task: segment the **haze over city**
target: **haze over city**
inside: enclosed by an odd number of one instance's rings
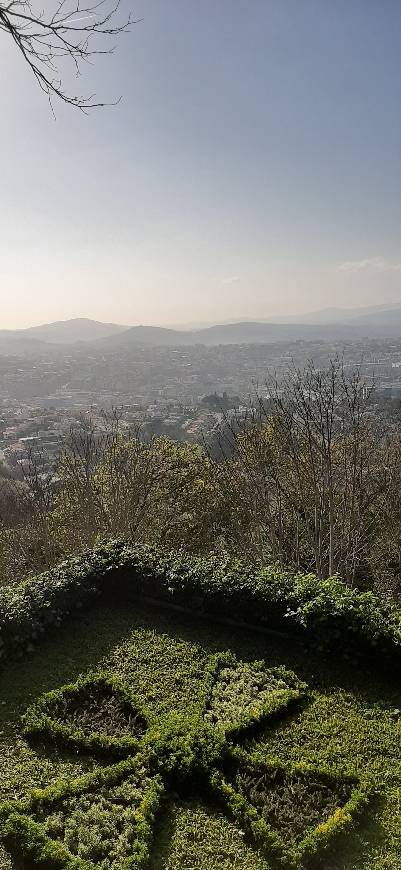
[[[2,37],[0,60],[1,79],[13,84],[2,93],[0,250],[1,328],[20,328],[61,319],[84,316],[123,324],[188,325],[302,313],[332,305],[351,307],[401,300],[401,168],[399,159],[401,139],[399,48],[401,8],[397,3],[302,0],[236,2],[137,0],[133,5],[123,0],[122,15],[130,9],[139,21],[118,42],[116,53],[85,68],[85,89],[110,101],[122,97],[119,105],[82,115],[59,103],[55,117],[11,41]]]
[[[38,0],[0,0],[0,289],[0,870],[306,870],[401,870],[401,111],[401,0]]]

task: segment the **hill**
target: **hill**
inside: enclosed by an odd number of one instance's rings
[[[335,336],[331,326],[318,326],[306,324],[281,324],[245,321],[229,324],[216,325],[198,330],[174,330],[165,328],[148,326],[137,326],[117,335],[113,335],[96,342],[96,346],[100,346],[105,350],[114,351],[120,349],[127,349],[134,345],[161,346],[188,346],[196,344],[210,346],[233,344],[273,343],[283,341],[310,340],[337,337],[340,332],[342,337],[353,337],[353,329],[347,326],[335,331]]]
[[[373,306],[352,309],[330,308],[301,315],[257,321],[247,320],[218,324],[196,329],[174,329],[156,326],[140,325],[129,327],[112,323],[105,323],[87,318],[78,318],[41,325],[22,330],[0,330],[0,354],[39,353],[50,352],[80,343],[105,352],[117,352],[135,346],[174,347],[196,345],[214,346],[218,345],[270,343],[286,341],[340,341],[401,338],[401,302],[391,305]]]
[[[72,345],[82,341],[89,342],[112,336],[120,332],[126,331],[127,327],[109,323],[105,323],[85,318],[70,319],[18,330],[0,330],[0,355],[14,355],[26,354],[34,356],[48,352],[53,352],[59,348],[63,348],[67,345]]]
[[[188,331],[182,331],[161,327],[141,325],[129,328],[116,335],[112,335],[100,340],[96,341],[96,346],[100,346],[105,349],[126,349],[133,345],[164,346],[169,346],[182,345],[194,343],[192,337],[194,333]]]
[[[23,331],[0,330],[0,354],[6,355],[37,354],[47,350],[48,344],[28,335]]]
[[[276,317],[271,320],[275,323],[292,323],[318,325],[343,324],[349,324],[353,326],[371,324],[376,327],[385,323],[391,325],[399,325],[401,322],[401,303],[396,303],[390,304],[385,304],[351,308],[331,307],[306,313],[307,314],[290,315],[283,317]]]
[[[33,338],[44,342],[60,344],[72,344],[79,341],[91,341],[114,335],[127,330],[127,327],[111,323],[105,323],[87,318],[74,318],[67,320],[54,322],[33,327],[20,331],[28,338]]]
[[[239,344],[275,343],[285,341],[314,341],[349,340],[369,338],[387,338],[401,336],[401,310],[399,319],[390,314],[386,320],[384,316],[380,322],[362,318],[357,322],[324,323],[320,324],[293,323],[254,322],[246,321],[212,326],[197,330],[175,330],[158,327],[144,326],[134,327],[119,334],[110,336],[94,343],[106,351],[116,351],[120,349],[127,349],[135,345],[158,346],[188,346],[198,344],[208,346]]]

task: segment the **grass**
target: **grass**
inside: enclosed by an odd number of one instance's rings
[[[159,828],[155,847],[152,857],[152,870],[210,870],[262,870],[266,870],[267,864],[244,840],[243,832],[230,823],[225,816],[216,808],[211,808],[195,800],[191,801],[187,800],[180,803],[172,803],[166,810],[163,826]]]
[[[231,650],[244,665],[221,670],[208,707],[213,721],[230,722],[238,706],[252,709],[269,689],[280,687],[279,671],[274,678],[265,669],[285,667],[307,682],[312,692],[306,703],[254,733],[246,742],[247,750],[277,757],[283,764],[300,762],[373,779],[379,788],[378,796],[355,829],[345,834],[336,851],[314,865],[323,870],[401,870],[401,693],[390,676],[363,672],[363,667],[308,652],[295,643],[193,619],[168,611],[130,603],[98,601],[90,610],[67,622],[25,659],[8,664],[0,674],[0,776],[2,800],[23,798],[34,788],[44,788],[62,778],[70,779],[95,769],[100,762],[86,753],[70,753],[55,745],[27,742],[22,733],[21,718],[30,704],[43,694],[90,672],[106,668],[123,681],[157,718],[174,711],[186,716],[198,714],[205,703],[205,670],[213,653]],[[271,870],[273,864],[253,847],[239,824],[234,825],[220,807],[202,793],[176,793],[173,786],[158,818],[150,865],[151,870]],[[276,813],[276,824],[285,835],[297,839],[306,827],[324,819],[344,799],[317,780],[306,788],[304,782],[266,780],[258,785],[244,774],[238,786],[271,820]],[[102,829],[102,839],[107,840],[110,794],[91,799],[88,818],[92,820],[85,833],[85,806],[80,798],[73,807],[64,806],[62,817],[53,811],[47,824],[70,843],[78,829],[82,855]],[[91,704],[78,705],[67,713],[86,727],[101,720],[106,731],[126,727],[120,708],[107,698],[93,698]],[[0,867],[5,870],[20,870],[18,866],[0,844]]]

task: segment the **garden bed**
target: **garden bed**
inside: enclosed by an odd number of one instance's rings
[[[0,781],[2,786],[0,866],[5,869],[47,867],[62,870],[119,870],[123,867],[175,870],[272,870],[276,867],[314,867],[323,870],[384,870],[401,868],[401,701],[390,675],[367,673],[363,665],[311,648],[306,655],[303,640],[296,633],[291,640],[235,627],[146,603],[123,591],[111,600],[98,596],[45,635],[23,659],[8,659],[0,675]]]

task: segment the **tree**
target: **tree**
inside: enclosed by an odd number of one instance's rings
[[[98,100],[94,94],[87,95],[71,93],[63,83],[62,69],[65,65],[65,61],[71,65],[76,76],[80,76],[84,64],[91,61],[94,56],[113,53],[115,47],[110,45],[110,39],[127,31],[134,22],[130,15],[124,19],[120,17],[120,0],[102,0],[92,5],[82,5],[81,0],[58,0],[51,10],[35,11],[32,0],[0,0],[0,29],[12,39],[34,76],[40,87],[47,96],[53,111],[52,100],[56,98],[83,111],[106,104]]]
[[[226,503],[225,534],[229,550],[234,548],[242,555],[271,560],[305,570],[312,570],[323,578],[339,572],[349,583],[364,583],[366,577],[383,577],[388,570],[390,548],[392,574],[401,574],[401,551],[389,541],[400,539],[401,509],[400,430],[381,432],[372,415],[372,388],[364,382],[357,371],[347,375],[341,360],[332,360],[327,370],[320,370],[311,363],[302,370],[292,367],[279,383],[274,381],[268,385],[270,400],[260,399],[250,411],[245,426],[235,426],[235,421],[228,421],[223,431],[222,456],[217,476]]]
[[[133,542],[157,543],[173,547],[185,546],[191,552],[208,551],[214,547],[220,511],[216,503],[213,468],[204,450],[198,445],[176,442],[164,436],[144,440],[141,428],[126,428],[122,423],[117,410],[105,415],[100,430],[88,417],[72,430],[61,454],[57,471],[57,483],[51,494],[51,503],[46,511],[46,521],[52,538],[67,554],[91,546],[100,539],[121,538]],[[35,502],[43,502],[34,480]]]

